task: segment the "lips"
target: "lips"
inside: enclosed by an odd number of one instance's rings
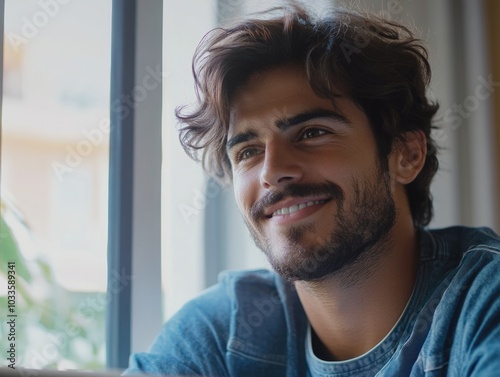
[[[291,205],[293,206],[281,208],[273,212],[271,216],[273,217],[279,215],[285,215],[292,214],[304,208],[319,204],[325,203],[328,200],[317,200],[313,201],[309,201],[305,203],[301,203],[297,205]]]
[[[316,205],[325,203],[332,198],[294,198],[282,201],[272,206],[267,208],[264,215],[268,218],[271,218],[277,216],[290,215],[305,208],[310,207]]]
[[[344,197],[342,189],[336,184],[332,182],[326,182],[319,184],[290,184],[280,190],[267,190],[262,197],[251,205],[249,212],[250,218],[257,223],[264,220],[268,220],[274,218],[273,222],[279,219],[283,220],[287,219],[291,221],[309,213],[313,213],[327,202],[332,201],[341,203]]]

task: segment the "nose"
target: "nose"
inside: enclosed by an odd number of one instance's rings
[[[262,187],[266,189],[275,188],[282,188],[288,184],[298,182],[302,179],[304,171],[299,157],[296,151],[294,151],[293,146],[287,145],[284,143],[273,142],[266,145],[265,156],[260,175],[260,182]]]

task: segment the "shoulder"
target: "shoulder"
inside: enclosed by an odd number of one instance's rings
[[[493,250],[500,251],[500,237],[491,229],[487,227],[476,227],[455,226],[446,228],[425,230],[423,232],[429,235],[433,239],[432,242],[436,244],[444,243],[451,246],[455,246],[466,251],[470,250],[470,249],[479,247],[492,248]]]
[[[426,302],[429,312],[421,310],[422,323],[429,322],[430,330],[420,358],[424,369],[430,370],[447,369],[450,375],[459,375],[465,371],[465,375],[487,375],[500,366],[500,291],[500,239],[491,229],[483,228],[455,227],[451,228],[426,231],[427,239],[423,242],[430,242],[435,247],[430,247],[427,256],[431,262],[430,274],[440,275],[439,284]]]
[[[422,230],[422,242],[426,245],[425,249],[431,259],[452,259],[459,261],[465,258],[477,258],[482,255],[493,260],[500,258],[500,238],[494,231],[487,227],[477,228],[458,226],[440,229],[426,230]]]
[[[500,247],[500,237],[488,228],[453,227],[444,229],[427,231],[428,238],[435,244],[434,259],[452,261],[454,266],[448,271],[444,271],[446,276],[442,282],[449,290],[453,288],[454,296],[476,296],[479,290],[483,290],[483,295],[496,289],[500,289]]]
[[[245,271],[227,271],[220,274],[218,283],[202,292],[200,295],[186,303],[164,326],[148,353],[135,354],[132,358],[130,371],[137,371],[162,374],[181,374],[228,375],[232,353],[242,354],[248,352],[259,357],[266,351],[264,345],[269,342],[269,331],[279,332],[280,339],[283,339],[283,303],[289,295],[294,293],[288,284],[284,283],[276,273],[266,270],[249,270]]]
[[[229,325],[236,313],[247,310],[258,300],[278,294],[277,282],[279,278],[273,272],[266,270],[244,270],[240,271],[225,271],[219,274],[218,283],[204,291],[199,295],[185,304],[165,325],[163,333],[172,331],[172,328],[190,331],[202,332],[208,329],[213,332],[212,337],[224,337],[226,341],[229,336]]]

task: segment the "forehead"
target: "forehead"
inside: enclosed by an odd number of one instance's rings
[[[285,66],[271,69],[251,75],[246,83],[236,91],[232,99],[228,137],[253,124],[257,124],[264,119],[287,118],[305,110],[316,108],[337,109],[330,99],[318,97],[310,86],[303,70],[296,67],[289,67]]]

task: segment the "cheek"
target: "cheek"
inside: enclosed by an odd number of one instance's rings
[[[344,191],[349,183],[350,183],[359,171],[359,166],[351,159],[347,158],[343,155],[336,155],[334,156],[329,156],[314,164],[310,164],[313,168],[308,169],[310,174],[310,178],[314,181],[324,180],[332,182],[340,186]]]
[[[249,188],[241,178],[237,176],[233,178],[233,184],[234,190],[235,200],[240,212],[244,214],[248,211],[245,210],[248,209],[249,205],[248,203],[250,194],[249,192]]]
[[[246,214],[248,211],[258,198],[259,180],[256,180],[254,176],[250,174],[237,174],[233,176],[233,184],[235,199],[237,205],[241,213]]]

